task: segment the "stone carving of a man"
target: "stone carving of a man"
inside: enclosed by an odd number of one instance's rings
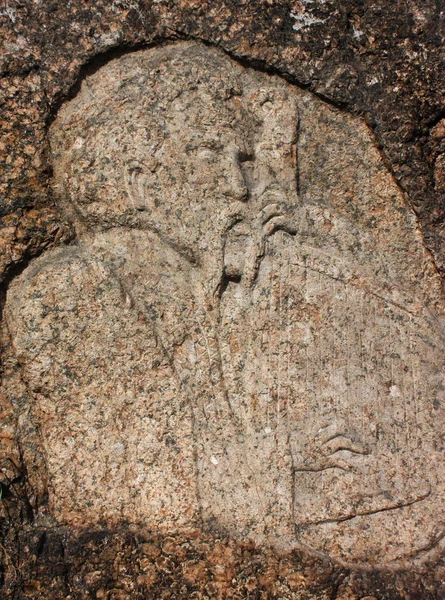
[[[62,110],[52,129],[51,141],[57,187],[79,234],[76,245],[43,256],[26,274],[11,308],[11,326],[15,348],[26,369],[35,418],[40,423],[49,476],[51,509],[64,522],[135,520],[148,518],[150,526],[173,527],[197,526],[204,491],[196,474],[197,462],[214,464],[233,438],[235,456],[241,442],[222,375],[218,341],[219,299],[227,278],[254,280],[266,236],[286,224],[282,211],[296,173],[287,178],[287,191],[279,182],[292,172],[296,113],[295,105],[278,85],[259,90],[255,80],[217,53],[206,54],[207,64],[202,65],[202,48],[187,44],[133,55],[110,64],[104,76],[85,81],[81,94]],[[253,167],[253,155],[263,143],[265,160]],[[271,151],[281,169],[278,177],[272,169]],[[272,132],[263,125],[275,113]],[[255,179],[262,186],[252,194]],[[211,450],[205,441],[213,435]],[[242,222],[246,231],[237,231]]]
[[[436,291],[434,275],[409,218],[388,225],[389,234],[370,233],[372,218],[380,219],[383,203],[365,203],[351,216],[327,174],[323,193],[332,196],[326,205],[316,199],[304,205],[296,192],[317,168],[296,155],[298,104],[310,123],[313,104],[279,79],[244,69],[220,53],[193,43],[182,43],[123,56],[86,79],[78,96],[64,106],[50,130],[56,189],[78,232],[76,244],[47,253],[33,263],[9,290],[6,315],[16,355],[29,387],[31,414],[40,429],[47,471],[51,512],[60,523],[93,524],[132,521],[167,530],[208,526],[290,547],[299,542],[347,560],[384,561],[388,542],[394,549],[388,560],[397,560],[413,550],[413,535],[396,546],[394,530],[402,523],[429,518],[409,507],[423,505],[442,484],[422,473],[421,452],[437,452],[436,435],[425,425],[424,451],[417,448],[427,404],[416,389],[422,344],[434,348],[437,341],[422,316],[423,297],[418,303],[412,292],[418,272],[426,273]],[[436,395],[439,366],[432,365],[424,398]],[[374,519],[384,542],[365,537],[366,519]],[[397,251],[391,259],[385,254],[390,233],[397,241]],[[409,255],[407,285],[399,265]],[[303,125],[300,145],[311,143]],[[314,166],[323,152],[311,154]],[[359,535],[365,542],[354,548]],[[429,530],[426,539],[439,535]]]

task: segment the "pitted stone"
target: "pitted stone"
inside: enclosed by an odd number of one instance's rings
[[[59,523],[74,525],[131,522],[170,532],[203,527],[287,549],[302,546],[346,563],[385,566],[413,562],[441,544],[443,524],[443,301],[439,280],[412,213],[382,159],[365,124],[277,78],[242,67],[217,50],[189,41],[133,53],[113,60],[85,80],[78,95],[64,105],[50,130],[55,189],[78,234],[76,243],[38,257],[10,286],[5,313],[15,352],[30,394],[26,416],[39,426],[52,514]]]

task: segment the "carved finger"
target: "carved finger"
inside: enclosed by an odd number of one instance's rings
[[[291,234],[296,234],[296,228],[289,217],[286,214],[271,218],[264,226],[263,229],[264,236],[268,236],[272,235],[275,231],[279,230],[283,230]]]
[[[340,452],[345,451],[353,453],[358,454],[364,455],[368,453],[363,445],[359,443],[355,442],[349,438],[343,435],[338,435],[338,436],[326,442],[323,446],[324,453],[327,455],[331,455]]]
[[[260,212],[258,216],[259,219],[262,224],[266,223],[271,217],[282,215],[283,211],[283,206],[278,203],[272,203],[264,207]]]

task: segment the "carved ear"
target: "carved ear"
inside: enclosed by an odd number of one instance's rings
[[[146,201],[146,193],[145,193],[147,181],[147,169],[140,161],[133,161],[124,167],[124,171],[123,176],[126,190],[129,198],[135,210],[140,211],[145,211],[148,207]]]

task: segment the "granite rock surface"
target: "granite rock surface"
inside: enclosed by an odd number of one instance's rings
[[[4,580],[9,594],[42,597],[144,597],[165,587],[170,597],[247,597],[440,597],[443,475],[443,323],[441,213],[443,137],[437,69],[437,7],[404,7],[396,44],[385,27],[373,36],[386,12],[370,4],[357,7],[330,3],[221,5],[216,12],[203,5],[97,4],[94,10],[71,3],[66,14],[48,3],[7,6],[2,15],[7,26],[3,64],[5,87],[3,277],[9,288],[5,298],[3,332],[3,466]],[[183,569],[188,544],[225,549],[217,571],[206,549],[191,580],[169,565],[170,579],[153,574],[165,558],[163,551],[148,559],[140,575],[128,552],[140,553],[142,537],[157,547],[173,539],[172,561]],[[237,587],[247,566],[232,554],[243,555],[257,574],[269,562],[280,565],[267,583],[253,574],[246,588]],[[119,554],[132,573],[126,585],[106,583]],[[64,575],[53,577],[39,566],[44,554],[53,556]],[[95,556],[105,536],[112,552],[107,559]],[[79,560],[99,565],[80,579]],[[384,56],[391,56],[392,70],[381,68]],[[405,50],[414,38],[423,50]],[[218,50],[182,36],[220,45]],[[231,565],[232,582],[220,574]],[[397,72],[398,56],[404,56],[402,73]]]

